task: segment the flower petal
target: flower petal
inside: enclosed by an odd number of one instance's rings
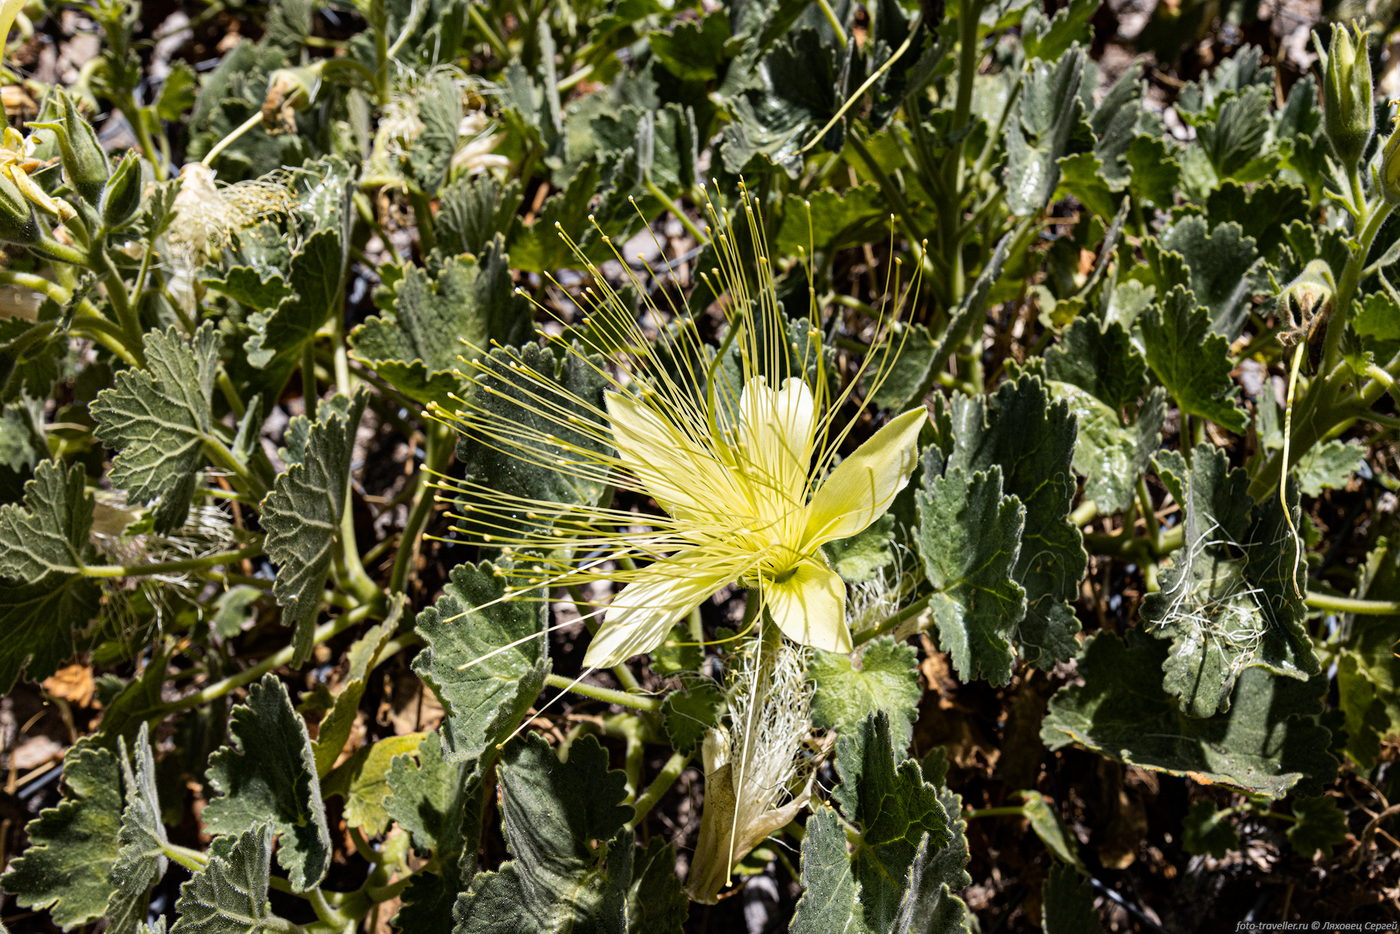
[[[627,585],[614,598],[605,613],[603,622],[591,642],[584,658],[586,667],[610,667],[636,655],[649,651],[660,645],[674,624],[718,589],[734,579],[729,570],[700,566],[701,554],[692,550],[654,562],[641,571],[637,580]]]
[[[832,471],[813,496],[808,508],[806,541],[809,551],[823,543],[856,535],[886,512],[896,496],[908,481],[918,461],[917,437],[927,418],[926,410],[920,407],[898,416],[878,431]]]
[[[844,618],[846,594],[845,585],[839,575],[819,561],[809,559],[799,564],[783,579],[764,579],[762,583],[765,603],[774,621],[790,640],[827,651],[849,653],[852,648],[850,633]]]
[[[646,403],[618,392],[608,392],[605,397],[609,426],[621,460],[657,502],[673,516],[712,516],[717,510],[715,503],[732,499],[733,478],[723,464],[684,430]]]
[[[0,5],[0,49],[2,49],[9,32],[18,14],[25,5],[25,0],[4,0]]]
[[[813,453],[816,421],[815,400],[805,381],[799,378],[787,378],[779,390],[769,389],[766,379],[759,377],[748,380],[743,389],[740,402],[740,442],[737,454],[748,478],[763,488],[785,505],[800,505],[803,501]]]

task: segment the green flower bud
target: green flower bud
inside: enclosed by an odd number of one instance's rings
[[[1400,204],[1400,127],[1395,127],[1383,144],[1379,170],[1373,169],[1378,190],[1389,204]]]
[[[33,206],[20,189],[5,173],[0,172],[0,240],[27,245],[38,242],[41,234],[33,212]]]
[[[1280,334],[1280,341],[1287,345],[1311,338],[1319,322],[1325,318],[1333,302],[1336,290],[1335,279],[1330,265],[1324,259],[1314,259],[1291,281],[1282,288],[1277,299],[1276,308],[1280,317],[1289,322],[1289,326]]]
[[[140,160],[134,152],[128,152],[119,163],[103,190],[99,202],[99,209],[103,224],[110,229],[119,228],[134,215],[140,204],[143,192],[143,179]]]
[[[1369,57],[1369,34],[1354,25],[1351,30],[1337,25],[1332,31],[1329,49],[1323,52],[1319,35],[1313,34],[1323,73],[1324,103],[1324,129],[1334,152],[1345,169],[1350,170],[1358,166],[1374,131],[1372,75]]]
[[[315,100],[320,90],[322,67],[319,63],[313,66],[277,69],[269,77],[268,86],[262,109],[264,127],[270,132],[296,133],[295,111],[302,110]]]
[[[67,95],[60,92],[57,96],[55,120],[27,124],[32,128],[46,129],[54,132],[65,177],[71,187],[88,203],[97,205],[110,173],[109,160],[90,124],[78,112]]]

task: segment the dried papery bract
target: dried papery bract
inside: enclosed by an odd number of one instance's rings
[[[808,802],[817,765],[822,759],[811,740],[810,708],[813,686],[805,677],[804,651],[782,640],[755,640],[736,660],[728,696],[729,726],[709,731],[703,745],[705,796],[700,830],[686,885],[687,894],[695,901],[713,903],[732,875],[735,866],[770,835],[790,823]]]
[[[219,184],[213,169],[202,162],[186,164],[180,172],[180,187],[171,206],[171,221],[164,238],[171,265],[171,282],[168,289],[187,310],[193,310],[196,300],[194,279],[198,266],[225,247],[235,233],[265,220],[283,215],[290,211],[295,202],[287,174],[279,171],[263,177],[226,185]]]
[[[600,398],[582,398],[522,351],[477,348],[464,376],[471,386],[455,412],[435,411],[473,444],[580,486],[619,490],[660,507],[652,514],[582,499],[567,501],[503,490],[499,477],[471,477],[442,484],[462,500],[457,530],[510,556],[530,553],[513,571],[509,599],[546,599],[550,587],[606,580],[622,587],[609,604],[596,608],[603,618],[584,661],[589,666],[607,667],[660,646],[674,625],[723,586],[739,582],[756,592],[764,610],[789,640],[831,651],[850,651],[845,584],[828,563],[820,546],[858,533],[884,514],[915,468],[917,436],[927,416],[921,406],[895,417],[842,460],[839,452],[866,407],[854,394],[863,380],[877,389],[895,355],[890,343],[866,356],[843,390],[831,389],[820,313],[812,291],[807,319],[791,321],[781,306],[761,218],[751,197],[742,193],[737,220],[722,207],[708,206],[716,266],[704,275],[724,314],[718,348],[704,345],[696,321],[669,302],[664,309],[647,297],[644,316],[665,329],[659,340],[646,333],[631,306],[570,239],[594,282],[581,296],[594,346],[621,348],[605,358],[541,330],[570,365],[592,372],[605,388]],[[889,284],[896,308],[908,294],[893,265]],[[623,261],[633,291],[645,297],[651,292]]]
[[[203,163],[191,163],[182,167],[179,190],[171,207],[172,219],[166,238],[176,253],[198,264],[226,245],[231,235],[258,222],[287,213],[295,202],[286,174],[280,172],[230,185],[219,185],[213,169]]]
[[[228,551],[235,544],[235,530],[226,511],[215,505],[195,503],[182,526],[166,534],[138,529],[148,510],[129,505],[121,491],[101,491],[95,496],[91,541],[95,551],[113,565],[159,564],[195,560]],[[164,627],[187,601],[194,599],[206,582],[196,571],[172,570],[164,573],[103,580],[104,600],[102,608],[104,627],[117,633],[134,646],[152,635],[137,622],[147,613],[152,614],[151,624],[157,629]]]

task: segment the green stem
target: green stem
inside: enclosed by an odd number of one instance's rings
[[[635,797],[640,786],[642,765],[644,761],[645,745],[639,720],[634,714],[619,714],[616,719],[621,719],[621,726],[615,731],[621,734],[625,741],[624,770],[627,792]]]
[[[413,881],[414,876],[410,875],[383,886],[372,886],[365,889],[366,894],[374,903],[381,903],[397,897],[403,893]]]
[[[171,860],[192,872],[202,871],[208,864],[208,858],[204,853],[166,841],[160,845],[161,851]]]
[[[1071,524],[1077,527],[1081,527],[1094,521],[1099,515],[1098,505],[1092,500],[1085,500],[1073,510],[1068,517]]]
[[[565,690],[599,701],[635,709],[650,713],[659,713],[663,705],[660,698],[641,696],[573,680],[557,674],[549,674],[544,681],[547,686]]]
[[[420,2],[412,3],[409,15],[401,27],[399,35],[387,50],[387,55],[390,60],[396,58],[401,49],[420,27],[430,7],[428,0],[420,0]]]
[[[1159,524],[1153,506],[1149,490],[1147,486],[1145,477],[1139,476],[1136,485],[1136,494],[1139,508],[1142,514],[1148,534],[1149,543],[1153,553],[1161,554],[1161,534]]]
[[[319,887],[313,887],[307,894],[310,902],[318,918],[324,923],[343,930],[353,930],[355,921],[341,912],[329,903],[326,896]]]
[[[637,797],[633,805],[634,814],[630,822],[631,827],[636,828],[655,805],[670,789],[689,764],[691,757],[690,753],[674,752],[644,792]]]
[[[865,145],[857,128],[853,126],[847,137],[847,143],[857,155],[880,187],[881,193],[893,203],[899,225],[906,236],[914,243],[921,242],[923,238],[913,227],[913,211],[904,197],[902,186],[897,184],[882,167]]]
[[[359,553],[354,526],[353,510],[351,504],[351,490],[347,488],[345,504],[340,521],[339,534],[336,539],[337,563],[343,586],[351,592],[360,603],[373,604],[383,601],[383,593],[370,577],[364,567]]]
[[[241,124],[217,142],[205,155],[200,161],[201,165],[208,167],[212,165],[213,161],[238,139],[263,121],[263,114],[260,110],[255,112]]]
[[[144,359],[144,350],[139,316],[130,302],[125,283],[106,251],[99,246],[93,250],[93,260],[102,277],[108,298],[112,305],[124,333],[126,346],[138,359]],[[108,232],[104,227],[97,236],[96,243],[101,244],[105,242]]]
[[[450,429],[434,420],[428,426],[424,449],[424,464],[419,469],[416,481],[417,485],[413,504],[399,540],[398,548],[387,588],[389,593],[401,593],[407,585],[420,548],[421,536],[432,514],[436,501],[432,478],[434,473],[440,473],[445,469],[452,452]]]
[[[901,624],[921,614],[927,607],[931,599],[931,595],[927,595],[916,600],[886,619],[876,627],[853,635],[853,645],[858,646],[877,637],[896,630]]]
[[[1331,373],[1340,361],[1340,351],[1342,339],[1356,291],[1371,248],[1383,225],[1394,209],[1394,205],[1382,200],[1370,210],[1357,242],[1357,248],[1349,258],[1338,286],[1336,298],[1326,328],[1324,343],[1322,373]]]
[[[242,419],[246,412],[246,405],[238,392],[225,368],[221,365],[218,370],[216,378],[216,383],[225,401],[235,418]]]
[[[966,810],[962,816],[966,820],[989,817],[1012,816],[1026,818],[1024,807],[1018,805],[1014,806],[1009,805],[980,809]]]
[[[1384,369],[1373,363],[1366,367],[1365,374],[1369,379],[1377,382],[1400,403],[1400,393],[1398,389],[1396,380]]]
[[[0,284],[14,285],[33,290],[39,292],[52,299],[59,304],[63,304],[69,301],[72,294],[70,290],[57,283],[42,276],[32,273],[0,269]]]
[[[961,243],[955,232],[961,217],[961,208],[964,200],[963,188],[966,171],[965,161],[966,129],[970,123],[972,98],[981,51],[979,40],[979,26],[981,7],[979,0],[961,0],[959,14],[958,76],[952,130],[959,137],[945,163],[944,183],[953,200],[940,213],[944,239],[942,247],[951,264],[947,298],[949,307],[962,301],[966,286]]]
[[[558,84],[558,89],[561,94],[567,93],[580,83],[592,75],[594,71],[594,65],[586,65],[565,78],[560,80]]]
[[[224,443],[215,436],[205,434],[204,439],[204,451],[212,463],[231,474],[242,491],[259,500],[266,491],[262,485]]]
[[[85,566],[80,571],[81,576],[91,578],[118,578],[174,574],[207,569],[237,562],[263,554],[261,543],[247,546],[239,550],[200,557],[152,564],[123,566],[115,565]]]
[[[980,49],[977,42],[981,7],[979,0],[962,0],[959,11],[958,82],[952,126],[954,132],[966,126],[969,120],[977,66],[980,59]],[[962,147],[961,141],[956,148],[957,158],[961,161]]]
[[[81,268],[87,268],[89,264],[89,257],[80,250],[47,236],[42,236],[38,242],[30,244],[30,248],[35,252],[47,258]]]
[[[269,672],[290,662],[296,649],[289,644],[256,665],[221,680],[187,696],[140,711],[137,716],[143,718],[161,716],[207,704],[230,693],[260,678]],[[373,611],[370,607],[362,605],[337,617],[318,627],[313,634],[311,644],[317,645],[325,642],[369,617]]]
[[[471,22],[482,34],[486,41],[498,58],[504,61],[509,60],[511,56],[508,48],[495,28],[486,21],[480,10],[480,5],[475,3],[467,3],[467,15]]]
[[[154,175],[157,182],[164,182],[167,177],[165,163],[142,117],[142,110],[129,89],[125,89],[117,98],[118,109],[122,111],[137,138],[138,145],[146,161],[151,164]]]
[[[411,191],[410,200],[414,210],[415,222],[419,237],[421,253],[425,256],[433,251],[436,246],[435,223],[430,205],[426,195],[418,191]]]
[[[848,39],[844,28],[828,0],[817,0],[819,9],[835,34],[843,50],[848,47]]]
[[[318,401],[318,396],[315,372],[315,342],[313,338],[305,341],[302,348],[301,365],[302,391],[306,417],[312,421],[316,421],[316,412]]]
[[[1307,591],[1305,598],[1306,605],[1311,608],[1331,612],[1378,616],[1400,615],[1400,601],[1373,600]]]
[[[694,223],[683,209],[658,186],[649,178],[645,184],[647,191],[663,205],[664,209],[678,220],[698,243],[704,244],[710,240]]]
[[[631,693],[643,693],[643,689],[640,683],[630,669],[624,663],[620,663],[610,669],[610,670],[625,690]]]

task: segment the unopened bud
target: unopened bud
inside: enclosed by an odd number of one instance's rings
[[[1391,133],[1383,143],[1379,169],[1373,168],[1377,188],[1389,204],[1400,204],[1400,133],[1393,127]],[[1392,105],[1400,105],[1400,102],[1392,102]]]
[[[18,186],[5,173],[0,173],[0,240],[26,245],[38,242],[41,234],[33,212],[33,207]]]
[[[103,224],[110,229],[118,229],[134,215],[141,202],[143,186],[143,180],[140,160],[134,152],[128,152],[119,163],[102,191],[99,206]]]
[[[1291,281],[1282,288],[1277,299],[1277,312],[1290,322],[1290,327],[1280,335],[1280,340],[1287,345],[1308,339],[1315,329],[1317,322],[1323,319],[1331,308],[1336,288],[1333,272],[1329,264],[1323,259],[1314,259]]]
[[[1348,28],[1338,25],[1333,28],[1328,50],[1323,52],[1319,35],[1313,34],[1323,71],[1324,103],[1324,126],[1327,137],[1339,161],[1348,171],[1358,166],[1374,131],[1372,76],[1369,55],[1369,34],[1357,27]]]
[[[321,84],[321,67],[313,66],[278,69],[270,74],[262,111],[264,128],[269,132],[296,133],[295,111],[303,109],[315,100]]]
[[[88,203],[97,205],[110,173],[109,161],[92,127],[73,105],[68,95],[58,92],[54,120],[30,123],[31,128],[50,130],[54,133],[59,149],[64,175],[70,186]]]

